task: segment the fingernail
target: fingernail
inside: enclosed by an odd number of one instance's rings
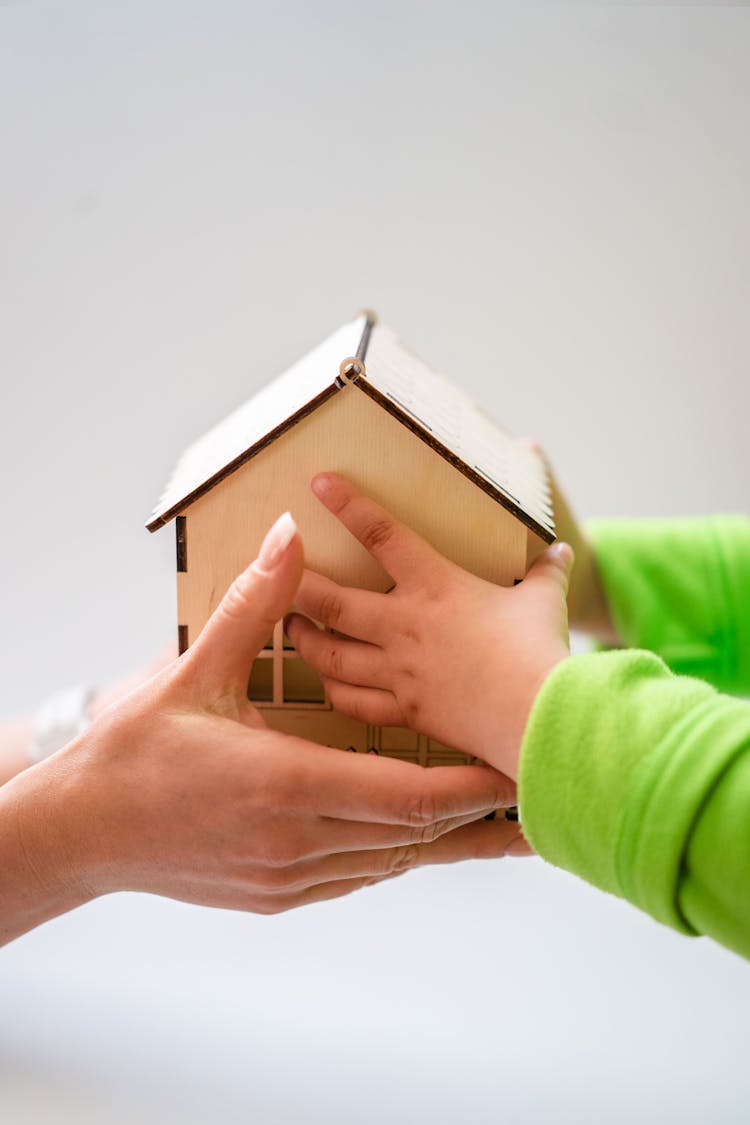
[[[506,846],[505,851],[505,856],[518,857],[528,857],[530,853],[529,846],[524,837],[517,837]]]
[[[331,480],[328,474],[321,473],[316,475],[311,482],[311,489],[317,496],[322,497],[330,490],[331,484]]]
[[[270,572],[279,562],[297,532],[297,525],[289,512],[285,512],[276,521],[266,535],[261,546],[257,560],[257,565],[262,571]]]
[[[563,563],[568,564],[574,560],[574,553],[573,549],[568,543],[560,541],[554,544],[549,550],[560,559]]]

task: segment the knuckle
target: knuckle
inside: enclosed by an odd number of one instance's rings
[[[488,778],[492,786],[490,798],[490,802],[495,809],[502,809],[510,807],[516,804],[517,800],[517,786],[511,779],[501,775],[496,778],[493,775],[493,771],[482,764],[480,767],[487,770]]]
[[[416,866],[419,858],[419,843],[414,843],[397,849],[397,854],[390,873],[405,871]]]
[[[360,722],[367,723],[369,720],[366,707],[357,696],[347,703],[346,707],[350,717]]]
[[[359,722],[369,722],[366,708],[361,699],[357,696],[347,697],[344,707],[349,716]]]
[[[327,650],[325,658],[325,670],[327,675],[334,679],[339,680],[343,679],[343,654],[340,645],[331,645]]]
[[[302,857],[303,849],[301,842],[290,836],[274,836],[266,842],[264,850],[265,866],[273,871],[278,871],[287,867],[296,862]]]
[[[276,624],[275,618],[263,612],[262,599],[258,598],[258,589],[256,580],[252,572],[246,571],[235,578],[227,590],[220,604],[220,612],[230,620],[246,620],[249,612],[253,612],[253,617],[259,625],[271,632]]]
[[[408,618],[404,617],[397,626],[397,630],[399,638],[411,645],[419,645],[421,641],[419,630]]]
[[[424,844],[430,844],[436,841],[442,833],[442,826],[438,823],[430,823],[419,829],[419,843]]]
[[[425,789],[411,801],[407,811],[407,824],[419,830],[425,830],[433,826],[436,818],[436,806],[434,796]],[[420,843],[424,838],[420,832],[417,838]]]
[[[288,866],[276,864],[267,866],[259,870],[254,876],[253,881],[261,891],[272,892],[287,889],[291,879]]]
[[[329,591],[321,597],[319,609],[319,620],[331,628],[335,628],[341,620],[343,613],[343,604],[340,595],[334,591]]]
[[[362,545],[370,552],[376,552],[386,546],[393,538],[395,531],[395,526],[392,521],[384,518],[374,520],[365,527],[361,535]]]
[[[351,507],[354,498],[350,492],[344,487],[339,487],[331,496],[330,510],[340,517]]]
[[[253,577],[245,571],[235,578],[229,587],[223,599],[223,610],[231,617],[243,613],[253,601],[254,585]]]
[[[419,725],[420,708],[417,698],[408,696],[399,700],[406,724],[410,729],[416,729]]]

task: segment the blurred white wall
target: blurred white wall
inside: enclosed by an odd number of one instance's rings
[[[3,481],[1,715],[13,715],[70,681],[104,682],[148,657],[174,633],[173,535],[148,536],[142,524],[182,446],[365,303],[427,359],[458,379],[509,428],[541,438],[582,515],[746,510],[750,267],[750,13],[745,5],[391,3],[83,2],[0,3],[0,464]],[[745,962],[707,943],[684,939],[539,861],[509,861],[419,872],[351,899],[272,919],[214,912],[138,896],[114,896],[49,925],[0,952],[0,1121],[18,1125],[66,1122],[447,1122],[505,1116],[526,1122],[745,1122],[750,1088],[745,1046],[750,980]]]

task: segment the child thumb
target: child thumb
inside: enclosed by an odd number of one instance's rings
[[[542,553],[531,568],[523,582],[523,587],[528,590],[530,586],[537,586],[559,591],[564,600],[567,594],[570,577],[575,560],[574,551],[568,543],[562,542],[556,542]]]
[[[200,663],[200,687],[211,694],[237,690],[245,698],[251,665],[268,640],[274,627],[291,605],[300,582],[304,563],[302,542],[293,517],[287,512],[278,519],[267,533],[256,559],[235,579],[185,658],[188,663]]]

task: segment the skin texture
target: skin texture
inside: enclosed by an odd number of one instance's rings
[[[279,521],[269,534],[258,559],[237,579],[189,651],[104,710],[85,733],[45,762],[24,770],[0,788],[0,941],[8,941],[45,920],[103,894],[123,890],[145,891],[202,904],[269,914],[340,895],[423,864],[528,851],[516,824],[482,818],[515,802],[515,784],[485,765],[427,770],[383,757],[343,753],[268,730],[246,693],[251,665],[275,623],[292,604],[303,569],[303,548],[296,533],[280,547]]]
[[[30,766],[29,750],[34,734],[34,719],[27,716],[0,725],[0,786]],[[167,648],[152,662],[138,673],[119,680],[97,691],[90,702],[87,710],[89,719],[93,721],[113,703],[117,701],[169,664],[177,655],[176,644]]]
[[[441,556],[422,539],[336,474],[320,474],[311,483],[316,496],[373,555],[395,582],[388,594],[344,588],[312,572],[306,571],[295,601],[299,611],[286,620],[287,633],[298,651],[319,673],[336,708],[365,722],[410,727],[482,759],[515,780],[522,738],[535,695],[554,666],[569,655],[566,594],[574,553],[567,543],[556,543],[539,558],[523,582],[513,589],[502,588],[470,574]],[[321,631],[314,622],[320,622],[330,631]]]

